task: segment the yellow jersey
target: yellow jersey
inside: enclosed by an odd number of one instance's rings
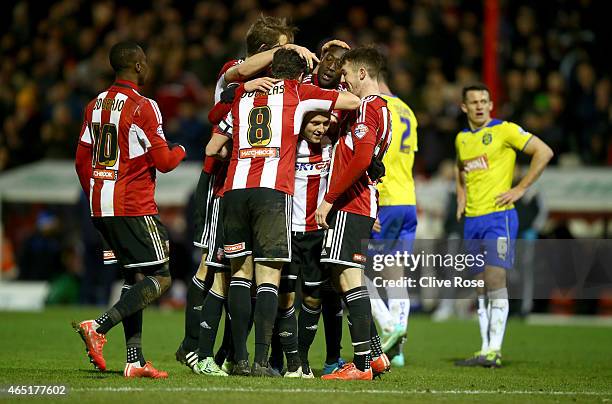
[[[508,191],[512,185],[516,155],[516,150],[523,150],[532,135],[513,123],[494,119],[485,126],[474,131],[466,129],[457,134],[455,141],[457,156],[465,174],[466,192],[466,217],[479,216],[495,212],[511,209],[515,206],[497,206],[495,200],[496,196]]]
[[[377,186],[379,193],[379,204],[383,206],[416,205],[415,188],[412,172],[415,154],[418,149],[417,138],[417,121],[412,109],[395,95],[380,95],[386,100],[392,119],[392,138],[391,143],[383,160],[386,169],[386,173],[382,180]]]

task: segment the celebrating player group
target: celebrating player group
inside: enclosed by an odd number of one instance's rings
[[[412,167],[417,146],[417,120],[408,106],[389,92],[384,58],[375,46],[352,47],[337,39],[324,44],[319,55],[293,43],[295,29],[282,18],[261,16],[250,28],[246,37],[246,58],[227,62],[218,74],[214,106],[207,117],[214,126],[196,191],[195,244],[202,252],[200,267],[188,284],[184,336],[174,355],[197,375],[315,378],[308,355],[322,316],[327,350],[321,378],[325,380],[370,380],[404,364],[403,346],[407,330],[410,303],[407,290],[389,297],[386,302],[369,292],[363,276],[367,255],[363,241],[371,238],[413,240],[416,232],[416,205]],[[138,89],[147,79],[148,67],[145,52],[134,42],[119,42],[110,49],[110,62],[116,74],[116,82],[87,105],[77,151],[76,168],[83,190],[89,198],[92,220],[105,242],[105,262],[118,262],[125,280],[119,302],[95,319],[72,323],[85,344],[90,363],[103,372],[106,368],[103,352],[107,332],[121,321],[124,329],[127,354],[124,377],[168,378],[168,374],[145,360],[141,342],[143,309],[162,295],[170,285],[168,238],[154,199],[156,171],[167,172],[178,166],[185,155],[184,147],[165,141],[161,112],[154,101],[139,94]],[[505,239],[504,259],[499,258],[480,268],[487,290],[478,290],[482,350],[459,365],[501,367],[501,346],[508,309],[504,272],[512,266],[513,243],[516,236],[516,216],[512,205],[538,177],[553,154],[543,142],[514,124],[490,119],[492,105],[488,88],[478,85],[464,89],[463,106],[470,127],[457,136],[459,218],[466,210],[466,237],[473,240]],[[516,149],[533,156],[530,170],[520,184],[510,189]],[[353,354],[352,362],[341,359],[343,309],[347,311]],[[298,286],[302,295],[300,313],[296,316],[295,297]],[[250,351],[246,340],[254,327],[255,346]],[[224,335],[216,334],[225,312]],[[216,339],[222,339],[220,350],[213,352]]]

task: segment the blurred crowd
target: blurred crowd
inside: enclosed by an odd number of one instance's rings
[[[309,0],[293,3],[277,0],[255,0],[182,2],[169,0],[137,2],[66,0],[39,2],[22,0],[13,3],[0,18],[3,28],[0,37],[0,172],[42,158],[73,158],[83,108],[87,101],[111,83],[113,76],[107,58],[109,47],[120,39],[132,38],[144,46],[154,71],[142,93],[159,101],[169,139],[186,145],[189,159],[200,160],[210,128],[205,116],[211,104],[217,72],[226,60],[244,55],[243,43],[247,27],[261,13],[286,16],[300,28],[295,41],[317,52],[325,39],[339,38],[353,45],[377,43],[385,51],[391,74],[391,88],[415,110],[419,122],[420,144],[415,171],[427,177],[436,171],[443,160],[454,157],[453,135],[465,124],[459,107],[461,86],[481,78],[483,33],[483,4],[479,1],[440,0],[391,0],[380,2]],[[587,165],[612,165],[612,109],[610,105],[610,61],[603,49],[609,36],[605,19],[605,2],[559,0],[540,2],[500,1],[502,9],[499,46],[500,85],[496,114],[499,118],[516,121],[551,145],[559,159]]]

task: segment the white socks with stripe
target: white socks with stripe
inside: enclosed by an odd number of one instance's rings
[[[509,304],[507,287],[487,292],[490,306],[489,327],[489,351],[501,351],[502,344],[506,326],[509,310]]]
[[[381,332],[386,333],[392,332],[395,328],[395,324],[396,322],[393,317],[390,310],[380,296],[378,291],[371,280],[366,275],[365,281],[370,297],[372,316],[380,328]]]
[[[481,348],[481,352],[484,353],[488,351],[489,347],[489,314],[487,308],[485,295],[478,295],[478,318],[481,337],[482,341]]]

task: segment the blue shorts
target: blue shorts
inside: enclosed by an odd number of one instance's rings
[[[513,268],[515,244],[518,228],[518,217],[515,209],[510,210],[497,212],[479,216],[465,218],[464,233],[464,238],[466,245],[467,252],[474,255],[479,254],[485,254],[484,263],[488,265],[501,267],[507,269]],[[484,265],[472,267],[472,270],[477,273],[484,271]]]
[[[372,232],[372,240],[389,240],[389,245],[385,249],[387,253],[393,253],[397,251],[405,251],[412,253],[417,224],[417,213],[415,205],[400,205],[396,206],[380,206],[378,213],[378,219],[381,225],[381,232]],[[397,242],[391,244],[391,240],[396,240]]]

